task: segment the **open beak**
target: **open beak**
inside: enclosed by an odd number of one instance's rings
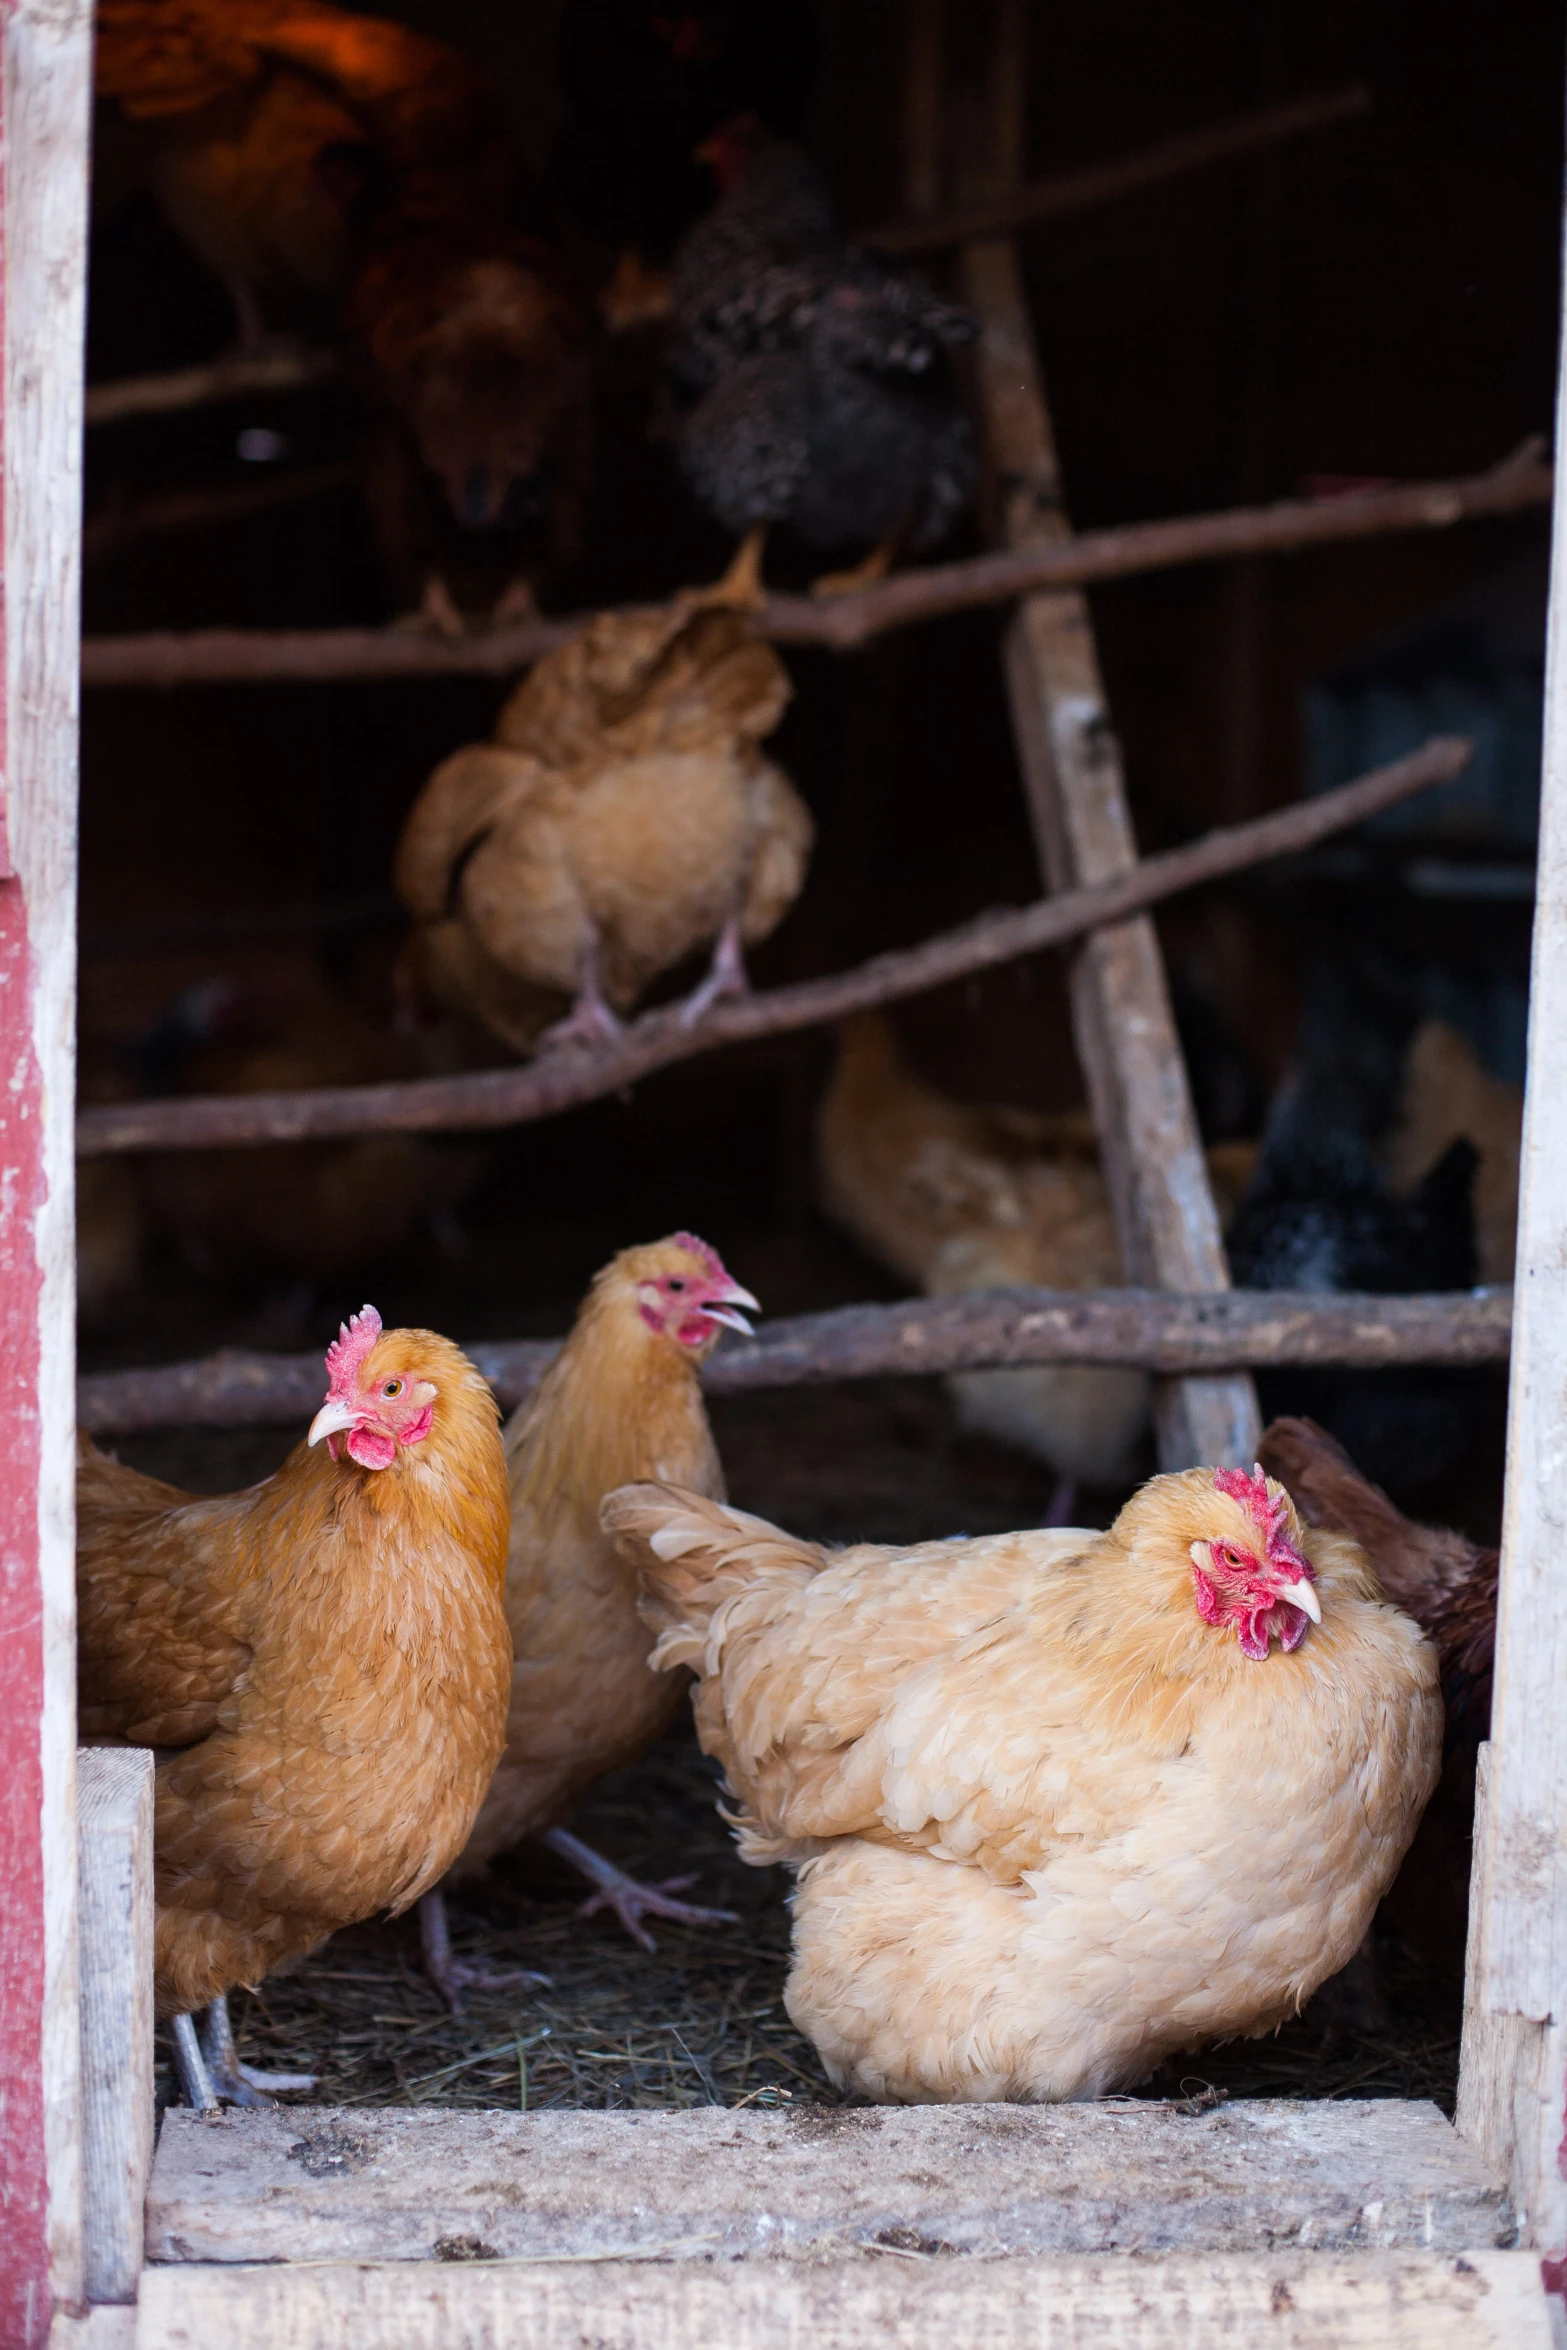
[[[1294,1584],[1283,1584],[1277,1587],[1277,1598],[1300,1609],[1314,1623],[1320,1625],[1322,1621],[1320,1604],[1313,1583],[1307,1578],[1303,1577]]]
[[[750,1338],[754,1333],[744,1314],[734,1309],[743,1307],[759,1314],[761,1307],[753,1294],[738,1284],[731,1283],[729,1287],[713,1295],[702,1308],[707,1319]]]
[[[312,1422],[308,1433],[307,1444],[312,1447],[326,1437],[352,1428],[356,1423],[357,1415],[353,1407],[341,1399],[329,1398],[321,1407]]]

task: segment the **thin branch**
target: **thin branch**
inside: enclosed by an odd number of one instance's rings
[[[1009,234],[1026,225],[1063,218],[1218,163],[1261,150],[1300,135],[1325,129],[1369,112],[1372,96],[1361,84],[1252,112],[1206,129],[1181,134],[1117,159],[1025,184],[993,200],[938,217],[898,221],[857,236],[856,241],[889,253],[932,252],[988,237]]]
[[[1006,550],[896,575],[880,585],[836,598],[772,596],[755,617],[759,633],[779,643],[852,651],[894,627],[1003,602],[1041,588],[1087,585],[1156,570],[1261,553],[1284,553],[1389,533],[1450,527],[1461,520],[1509,514],[1550,501],[1553,477],[1536,436],[1495,467],[1473,476],[1107,528],[1046,546]],[[483,629],[452,640],[403,628],[267,631],[233,629],[117,635],[83,640],[81,675],[85,685],[149,688],[198,683],[515,673],[572,638],[594,615],[582,614]]]
[[[136,376],[86,387],[83,419],[88,428],[139,416],[171,413],[232,398],[308,387],[336,374],[339,362],[333,352],[321,350],[300,350],[244,356],[235,354],[180,370]]]
[[[1034,1364],[1129,1366],[1164,1373],[1203,1373],[1298,1365],[1377,1368],[1416,1364],[1479,1368],[1507,1363],[1513,1294],[1508,1288],[1398,1297],[1234,1291],[1193,1297],[1134,1290],[1063,1292],[1017,1288],[848,1308],[764,1324],[752,1341],[726,1341],[703,1375],[709,1393],[733,1394],[867,1377]],[[285,1356],[223,1352],[202,1361],[85,1376],[78,1384],[78,1423],[98,1436],[177,1426],[303,1425],[320,1402],[324,1377],[320,1352]],[[558,1351],[559,1341],[482,1342],[467,1349],[508,1410],[528,1395]]]
[[[218,488],[177,493],[122,505],[109,501],[82,526],[82,549],[84,561],[103,560],[116,554],[131,541],[141,536],[212,527],[329,495],[355,485],[361,468],[346,462],[308,468],[297,468]]]
[[[722,1002],[687,1027],[677,1004],[646,1013],[599,1051],[563,1046],[523,1065],[454,1076],[369,1086],[142,1101],[86,1108],[78,1119],[77,1146],[82,1155],[181,1148],[228,1147],[374,1131],[488,1128],[526,1122],[619,1091],[652,1071],[722,1045],[791,1032],[918,993],[1074,939],[1182,891],[1310,846],[1463,770],[1473,747],[1462,737],[1436,737],[1419,750],[1346,786],[1146,859],[1113,881],[1063,893],[1025,908],[992,913],[915,947],[880,955],[850,972]]]

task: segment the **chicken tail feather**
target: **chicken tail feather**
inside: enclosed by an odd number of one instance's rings
[[[609,1493],[601,1507],[601,1523],[623,1555],[641,1569],[640,1613],[660,1638],[650,1662],[664,1670],[684,1662],[701,1670],[711,1620],[719,1607],[769,1571],[814,1575],[826,1561],[817,1545],[798,1540],[764,1520],[674,1485],[638,1482]]]

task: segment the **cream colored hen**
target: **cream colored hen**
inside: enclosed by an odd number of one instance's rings
[[[435,770],[409,817],[396,857],[395,886],[418,923],[418,975],[439,1001],[476,1014],[513,1049],[532,1050],[568,998],[575,1009],[549,1033],[603,1039],[656,976],[716,939],[712,971],[688,1004],[688,1018],[746,985],[740,949],[770,934],[804,882],[814,828],[789,780],[758,748],[780,720],[791,691],[784,667],[737,612],[695,593],[653,610],[605,614],[537,666],[504,707],[492,743],[461,749]]]
[[[930,1295],[1022,1284],[1066,1290],[1119,1286],[1125,1277],[1092,1120],[1086,1109],[1049,1114],[951,1101],[914,1074],[885,1018],[867,1013],[844,1024],[834,1073],[819,1110],[816,1141],[819,1188],[825,1210],[873,1254]],[[1148,1411],[1148,1379],[1138,1371],[1051,1365],[957,1373],[947,1383],[963,1424],[1042,1457],[1063,1478],[1110,1484],[1131,1477]],[[1233,1144],[1208,1154],[1216,1191],[1232,1179]]]
[[[694,1669],[697,1731],[726,1772],[742,1857],[799,1871],[786,2007],[837,2083],[880,2100],[1077,2100],[1137,2082],[1165,2055],[1213,2038],[1264,2033],[1290,2016],[1355,1950],[1408,1845],[1438,1775],[1443,1721],[1434,1649],[1383,1597],[1362,1551],[1346,1538],[1302,1526],[1284,1489],[1256,1472],[1193,1470],[1147,1483],[1104,1535],[1069,1529],[830,1554],[749,1516],[665,1485],[633,1485],[607,1498],[603,1523],[641,1563],[656,1665]]]

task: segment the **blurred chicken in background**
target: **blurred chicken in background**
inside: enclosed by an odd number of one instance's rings
[[[799,0],[568,0],[557,31],[558,80],[567,118],[554,159],[554,186],[571,218],[619,259],[602,305],[607,324],[620,331],[667,315],[672,297],[666,265],[677,239],[712,202],[712,181],[697,149],[724,119],[748,112],[785,137],[800,134],[816,74],[819,44],[814,7]]]
[[[1065,1290],[1119,1286],[1124,1274],[1091,1118],[1086,1109],[1047,1114],[953,1102],[920,1080],[909,1067],[887,1020],[868,1013],[846,1023],[818,1118],[817,1163],[822,1203],[829,1215],[891,1269],[931,1295],[1019,1284]],[[1115,1484],[1133,1475],[1148,1412],[1147,1379],[1139,1372],[1065,1366],[955,1373],[947,1382],[963,1424],[1041,1457],[1065,1480],[1056,1508],[1069,1509],[1072,1483]],[[1230,1143],[1209,1151],[1210,1171],[1222,1201],[1244,1176],[1251,1148]]]
[[[145,126],[152,178],[167,218],[235,297],[243,346],[264,340],[266,308],[278,304],[287,323],[297,323],[301,307],[319,324],[346,287],[375,219],[410,173],[432,172],[481,208],[504,201],[510,159],[499,104],[458,52],[396,23],[332,6],[328,0],[103,0],[97,12],[96,89],[131,121]]]
[[[1421,1023],[1411,1039],[1405,1060],[1396,1121],[1380,1152],[1383,1171],[1396,1194],[1407,1194],[1421,1183],[1456,1139],[1466,1138],[1479,1154],[1473,1188],[1478,1278],[1487,1283],[1511,1283],[1515,1265],[1523,1102],[1522,1089],[1487,1071],[1467,1041],[1447,1023],[1432,1018]]]
[[[1240,1287],[1401,1294],[1469,1288],[1477,1274],[1473,1189],[1480,1154],[1465,1134],[1453,1139],[1410,1190],[1396,1197],[1379,1171],[1378,1148],[1396,1100],[1411,1023],[1363,980],[1324,960],[1309,972],[1295,1061],[1272,1105],[1252,1181],[1225,1237],[1233,1276]],[[1475,1418],[1475,1375],[1443,1370],[1410,1369],[1380,1372],[1284,1371],[1261,1374],[1258,1391],[1266,1414],[1310,1414],[1338,1439],[1364,1474],[1397,1493],[1414,1491],[1461,1462]]]
[[[951,383],[949,353],[974,339],[975,322],[918,278],[839,241],[822,173],[804,150],[743,117],[716,132],[705,148],[722,192],[716,206],[684,239],[675,258],[673,335],[669,361],[682,468],[697,497],[728,530],[745,537],[735,578],[758,593],[762,542],[769,525],[785,523],[814,549],[870,552],[858,571],[817,581],[823,593],[882,575],[900,551],[927,547],[941,538],[969,501],[975,474],[974,436]]]
[[[757,747],[780,720],[791,690],[779,658],[711,595],[688,595],[660,609],[605,614],[533,670],[502,711],[493,742],[458,751],[434,772],[411,813],[397,852],[393,881],[418,926],[413,947],[417,980],[438,1002],[475,1014],[513,1049],[528,1053],[547,1036],[602,1043],[653,979],[716,939],[712,969],[687,1006],[689,1018],[746,984],[741,949],[775,929],[803,886],[814,828],[789,780]],[[548,1025],[574,999],[568,1018]]]

